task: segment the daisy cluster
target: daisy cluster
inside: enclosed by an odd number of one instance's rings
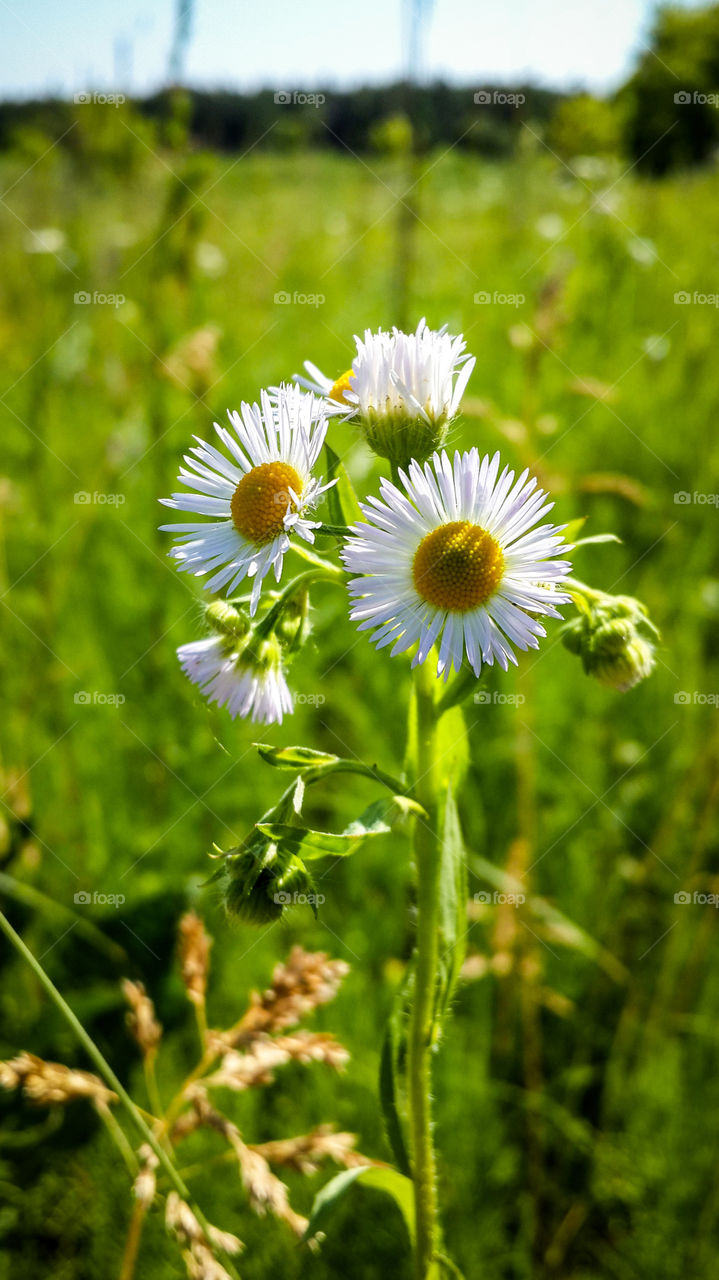
[[[261,393],[260,401],[228,414],[229,426],[215,425],[216,443],[196,439],[178,474],[186,489],[163,500],[166,506],[190,515],[189,521],[161,526],[177,538],[170,553],[179,569],[202,579],[207,591],[246,592],[238,606],[212,606],[206,615],[214,634],[177,650],[183,669],[209,700],[262,723],[280,722],[294,705],[285,675],[285,664],[303,631],[307,607],[288,591],[279,599],[263,586],[270,575],[280,583],[288,551],[312,544],[321,525],[315,507],[331,486],[316,472],[331,420],[337,416],[355,423],[372,450],[392,462],[393,480],[382,479],[379,494],[360,505],[364,519],[346,529],[340,558],[348,574],[352,617],[380,649],[390,645],[392,655],[412,650],[412,664],[425,663],[436,650],[437,675],[445,678],[467,663],[478,677],[484,665],[516,663],[515,649],[537,648],[545,633],[540,617],[559,617],[557,606],[571,598],[560,589],[569,569],[561,527],[543,522],[553,506],[534,478],[501,467],[499,455],[481,457],[476,448],[450,457],[442,447],[474,365],[461,336],[430,330],[423,319],[414,333],[365,331],[350,368],[333,381],[307,361],[308,375]]]

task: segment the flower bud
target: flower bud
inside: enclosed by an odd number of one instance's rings
[[[295,652],[301,648],[307,639],[310,629],[309,620],[309,592],[305,589],[301,589],[286,604],[274,629],[274,634],[287,654]]]
[[[279,851],[277,844],[258,832],[247,847],[228,853],[226,863],[227,875],[224,894],[227,912],[255,924],[268,924],[278,919],[297,894],[313,894],[314,883],[302,860],[298,856]]]
[[[640,601],[628,596],[613,596],[598,592],[590,592],[580,597],[578,616],[562,628],[562,639],[566,648],[580,657],[586,673],[593,676],[603,684],[621,692],[627,691],[650,674],[655,664],[655,643],[659,638],[659,632],[649,618],[646,608]]]
[[[237,609],[225,601],[216,600],[205,608],[205,620],[208,626],[219,635],[234,639],[243,638],[250,629],[250,620],[244,612]]]

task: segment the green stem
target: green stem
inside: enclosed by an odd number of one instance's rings
[[[318,581],[337,582],[339,578],[344,577],[344,571],[331,564],[317,561],[320,566],[303,572],[290,582],[259,623],[255,624],[255,639],[260,640],[270,635],[286,607],[292,602],[298,593]]]
[[[0,910],[0,928],[5,935],[29,966],[44,989],[73,1030],[89,1057],[94,1063],[105,1082],[117,1094],[118,1099],[143,1139],[152,1149],[178,1195],[189,1204],[205,1235],[209,1238],[210,1226],[179,1174],[172,1161],[143,1117],[119,1079],[76,1015],[35,957]],[[240,1280],[229,1256],[225,1255],[224,1266],[234,1280]]]
[[[290,549],[311,564],[328,572],[331,577],[339,577],[343,578],[347,575],[345,569],[327,560],[313,552],[306,546],[295,541],[291,543]]]
[[[438,831],[438,770],[436,740],[437,712],[435,701],[436,680],[430,661],[416,667],[415,686],[417,713],[417,776],[414,795],[428,815],[427,820],[415,820],[413,840],[417,879],[417,926],[414,998],[411,1013],[408,1049],[408,1088],[416,1225],[415,1273],[418,1280],[426,1280],[437,1245],[437,1205],[431,1110],[431,1038],[438,953],[438,921],[440,854]]]

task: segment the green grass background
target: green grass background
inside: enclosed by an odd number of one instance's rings
[[[227,921],[208,877],[211,844],[230,847],[278,794],[284,779],[256,759],[252,741],[298,742],[399,767],[408,672],[355,633],[340,592],[317,590],[313,639],[292,670],[295,690],[326,701],[302,706],[283,727],[259,731],[208,708],[181,674],[173,648],[200,633],[200,587],[170,566],[157,498],[172,491],[181,454],[226,411],[313,360],[333,375],[349,365],[353,332],[396,321],[401,162],[390,158],[256,152],[239,159],[163,149],[128,116],[82,107],[73,151],[32,136],[0,162],[5,263],[0,282],[3,427],[0,554],[3,813],[9,829],[2,870],[47,896],[32,906],[3,891],[3,907],[141,1102],[142,1072],[126,1032],[118,978],[143,976],[166,1028],[161,1083],[166,1097],[196,1060],[194,1028],[174,966],[175,923],[188,902],[198,906],[215,938],[209,1009],[213,1026],[231,1022],[294,942],[348,960],[353,969],[338,998],[312,1021],[336,1033],[353,1055],[343,1077],[319,1067],[284,1069],[273,1086],[227,1103],[248,1141],[287,1136],[328,1120],[356,1133],[363,1152],[389,1160],[375,1089],[382,1032],[411,944],[411,875],[405,838],[385,837],[345,864],[327,865],[319,920],[302,907],[268,930]],[[598,962],[569,930],[549,932],[528,908],[504,921],[490,905],[468,919],[470,952],[509,955],[508,968],[462,986],[436,1067],[436,1131],[447,1243],[469,1280],[532,1276],[666,1278],[712,1275],[718,1267],[717,912],[710,906],[674,904],[676,891],[717,889],[717,706],[675,703],[676,692],[717,693],[717,505],[674,502],[676,491],[718,491],[716,307],[674,304],[674,292],[717,289],[719,177],[713,171],[648,183],[614,165],[582,181],[529,138],[513,163],[489,163],[453,152],[421,162],[406,319],[461,329],[478,361],[452,444],[500,449],[516,465],[532,458],[557,497],[556,518],[588,517],[587,532],[617,531],[623,543],[578,552],[577,575],[645,600],[665,636],[654,678],[623,697],[588,680],[551,630],[544,647],[490,687],[526,696],[525,704],[466,707],[471,769],[461,808],[468,850],[500,866],[523,859],[529,892],[553,903],[618,962]],[[130,1207],[126,1173],[106,1135],[80,1103],[55,1123],[12,1097],[0,1099],[0,1276],[93,1280],[118,1275]],[[229,1166],[210,1167],[192,1183],[213,1221],[244,1239],[243,1277],[409,1276],[402,1223],[388,1199],[356,1189],[342,1206],[319,1258],[299,1249],[283,1224],[253,1217]],[[72,1036],[27,970],[2,947],[0,1055],[23,1049],[86,1066]],[[182,337],[207,324],[220,329],[214,382],[201,398],[166,377],[167,359]],[[348,780],[316,790],[312,813],[324,825],[352,819],[373,795],[368,784]],[[184,1273],[158,1213],[147,1222],[138,1274],[164,1280]],[[363,494],[382,472],[347,426],[332,434]],[[28,230],[51,226],[65,233],[60,255],[26,253]],[[11,771],[25,775],[32,811],[20,828],[12,815]],[[125,950],[125,960],[109,958],[65,912],[71,910]],[[74,907],[78,889],[126,896],[122,908]],[[215,278],[197,268],[197,242],[218,246],[226,264]],[[325,1176],[291,1180],[294,1205],[305,1212]],[[78,290],[124,294],[124,306],[75,304]],[[614,387],[612,402],[576,394],[577,377]],[[122,706],[76,704],[79,690],[123,694]],[[278,290],[325,295],[320,306],[275,304]],[[522,305],[474,303],[478,290],[526,296]],[[122,505],[75,504],[77,491],[123,495]],[[538,338],[527,352],[508,331],[524,323]],[[488,888],[473,869],[471,892]]]

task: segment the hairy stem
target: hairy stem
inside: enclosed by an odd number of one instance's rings
[[[416,1220],[416,1242],[415,1273],[418,1280],[425,1280],[437,1247],[437,1205],[431,1111],[431,1037],[438,952],[438,919],[440,852],[438,833],[438,797],[436,735],[437,715],[435,701],[436,678],[429,663],[422,663],[415,671],[417,714],[417,775],[414,794],[428,816],[415,821],[413,841],[417,878],[417,927],[415,985],[408,1044],[408,1088],[411,1148]]]
[[[209,1224],[179,1174],[174,1164],[111,1067],[74,1012],[35,957],[0,910],[0,929],[26,962],[59,1011],[69,1024],[91,1060],[106,1083],[117,1095],[119,1101],[143,1139],[152,1149],[175,1190],[190,1206],[205,1235],[209,1238]],[[227,1254],[223,1265],[234,1280],[238,1280],[237,1273],[230,1258]]]

